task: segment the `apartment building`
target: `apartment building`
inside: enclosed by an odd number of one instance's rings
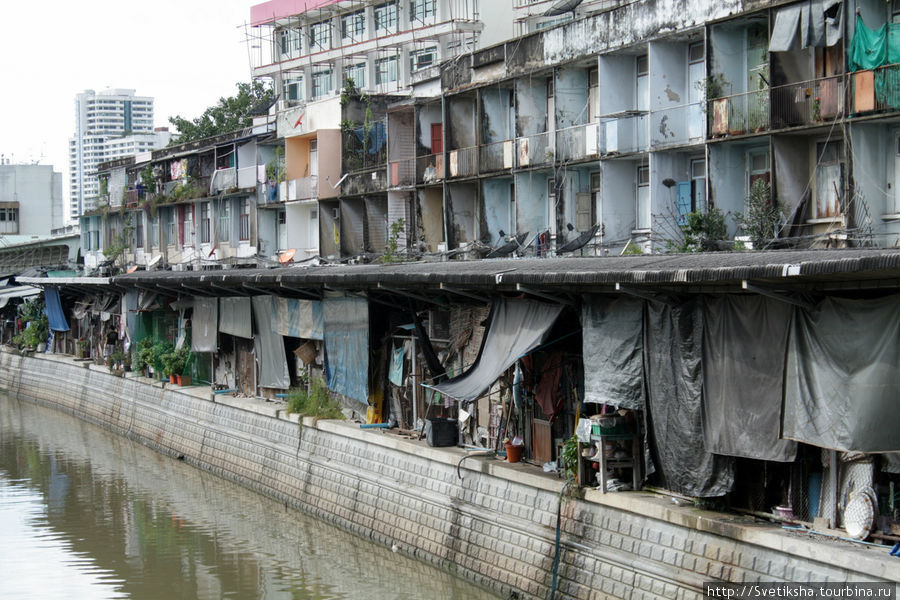
[[[106,89],[98,92],[90,90],[77,94],[75,100],[75,133],[69,140],[68,208],[66,217],[68,221],[76,220],[84,212],[92,209],[100,190],[96,172],[99,164],[127,156],[131,156],[165,146],[172,137],[166,128],[154,129],[153,97],[135,96],[135,90],[125,89]]]
[[[35,236],[50,236],[52,230],[62,226],[63,218],[62,175],[50,165],[22,164],[11,164],[9,159],[0,158],[0,238],[4,239],[6,245]]]

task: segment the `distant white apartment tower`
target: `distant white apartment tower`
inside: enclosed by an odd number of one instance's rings
[[[75,134],[69,141],[69,199],[67,221],[77,220],[78,215],[93,208],[100,191],[96,170],[100,163],[152,150],[166,145],[171,137],[167,130],[154,131],[153,97],[135,96],[135,89],[108,89],[97,92],[90,90],[77,94],[75,100]]]
[[[0,237],[15,239],[19,236],[50,236],[51,230],[61,227],[63,223],[62,174],[54,171],[52,165],[22,164],[10,164],[9,160],[0,158]]]
[[[281,108],[335,96],[349,79],[361,90],[370,93],[409,93],[415,85],[427,80],[435,81],[434,95],[440,94],[437,65],[444,60],[509,39],[513,32],[513,0],[306,0],[271,0],[251,7],[251,21],[253,37],[250,41],[254,78],[271,78],[281,99]]]

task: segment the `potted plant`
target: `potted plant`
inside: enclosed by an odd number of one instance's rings
[[[171,383],[177,383],[181,386],[182,378],[182,374],[185,368],[189,352],[185,347],[173,350],[169,353],[165,354],[162,358],[164,372],[169,375]]]
[[[90,344],[89,340],[84,338],[79,338],[76,343],[76,358],[82,359],[88,356]]]
[[[174,351],[174,345],[170,342],[166,341],[162,341],[154,344],[152,348],[152,365],[154,372],[161,372],[166,375],[171,375],[165,370],[165,366],[163,363],[163,357]]]
[[[154,357],[153,353],[154,345],[152,338],[146,337],[139,341],[136,345],[133,352],[132,367],[135,372],[139,372],[149,377],[151,368],[154,361]]]

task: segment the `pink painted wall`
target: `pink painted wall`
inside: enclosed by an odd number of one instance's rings
[[[255,26],[271,22],[273,20],[301,14],[307,11],[335,4],[341,0],[268,0],[270,1],[251,6],[251,26]]]

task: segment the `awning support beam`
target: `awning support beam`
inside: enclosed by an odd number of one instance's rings
[[[648,292],[623,285],[616,282],[615,287],[616,291],[652,302],[664,304],[668,306],[675,306],[675,303],[663,295]]]
[[[792,294],[788,293],[780,292],[762,287],[751,283],[747,280],[742,280],[742,289],[748,292],[754,293],[809,310],[815,309],[815,304],[801,299]]]
[[[448,286],[442,282],[439,287],[443,291],[487,303],[490,301],[488,297],[480,295],[475,293],[462,290]]]
[[[526,294],[569,306],[573,306],[575,304],[570,300],[539,291],[520,284],[516,284],[516,290]]]

